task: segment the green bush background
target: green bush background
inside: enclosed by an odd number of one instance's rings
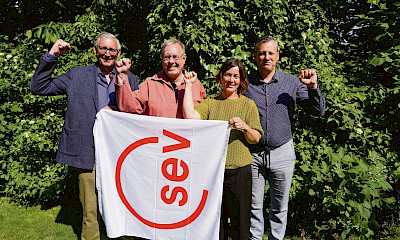
[[[322,118],[312,117],[299,108],[293,126],[297,159],[290,202],[288,234],[296,234],[302,231],[319,238],[356,235],[363,239],[374,238],[383,226],[400,218],[399,192],[400,180],[399,142],[400,38],[400,3],[393,0],[344,1],[250,0],[240,1],[218,0],[197,0],[133,1],[121,0],[65,1],[26,0],[2,2],[0,41],[0,194],[25,204],[45,204],[57,202],[66,190],[68,178],[67,168],[54,161],[66,106],[66,97],[41,97],[30,94],[29,83],[39,59],[59,37],[71,44],[73,50],[61,57],[54,75],[60,75],[72,67],[92,64],[95,60],[92,47],[98,33],[105,31],[115,33],[123,44],[123,56],[133,60],[132,72],[142,80],[160,70],[160,45],[166,39],[175,37],[185,43],[188,57],[187,68],[196,71],[211,97],[219,92],[214,82],[214,77],[221,63],[231,57],[240,58],[250,72],[256,67],[252,58],[253,46],[258,36],[273,35],[280,40],[280,62],[277,68],[296,75],[301,69],[314,68],[318,71],[319,85],[327,100],[326,116]]]

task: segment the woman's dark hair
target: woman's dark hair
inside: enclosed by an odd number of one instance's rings
[[[219,72],[216,77],[216,81],[218,85],[220,85],[222,80],[223,74],[231,68],[235,67],[239,67],[240,79],[240,84],[237,90],[238,95],[240,95],[245,92],[248,86],[248,80],[246,71],[244,66],[241,62],[241,61],[235,58],[233,58],[224,62],[221,67]]]

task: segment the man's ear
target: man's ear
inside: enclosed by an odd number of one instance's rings
[[[94,54],[97,55],[97,46],[95,44],[93,50],[94,48]]]

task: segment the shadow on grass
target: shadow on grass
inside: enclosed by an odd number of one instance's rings
[[[78,175],[76,170],[69,171],[69,176],[64,193],[60,200],[60,204],[61,208],[56,218],[56,222],[59,223],[69,225],[71,226],[78,239],[80,239],[81,234],[82,230],[82,207],[79,198]]]
[[[74,233],[79,240],[81,235],[82,229],[82,207],[79,198],[78,175],[77,170],[69,166],[65,177],[61,182],[57,183],[56,187],[64,189],[64,192],[54,201],[50,201],[43,205],[42,204],[42,209],[46,209],[51,208],[56,206],[60,206],[61,208],[55,220],[56,224],[57,223],[68,225],[72,227]]]
[[[72,227],[73,231],[77,238],[77,239],[81,239],[82,227],[82,206],[79,197],[79,192],[78,173],[77,169],[72,167],[68,167],[68,172],[62,184],[64,191],[60,197],[55,203],[50,205],[56,206],[60,206],[61,208],[55,220],[56,224],[57,223],[68,225]],[[99,221],[100,239],[111,239],[106,236],[106,227],[99,214]],[[42,207],[50,207],[49,205]]]

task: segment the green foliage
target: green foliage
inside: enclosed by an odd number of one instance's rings
[[[99,32],[94,32],[96,16],[90,13],[77,18],[77,23],[71,24],[50,22],[27,31],[17,39],[18,45],[4,43],[0,44],[0,74],[2,82],[0,86],[1,100],[0,99],[1,143],[0,152],[2,157],[0,163],[0,180],[1,191],[7,195],[12,196],[20,201],[31,203],[56,200],[63,189],[63,179],[65,175],[64,165],[54,164],[55,155],[61,130],[66,103],[65,97],[41,97],[30,94],[29,89],[29,83],[39,58],[46,50],[46,47],[61,36],[73,45],[73,49],[65,58],[61,59],[55,74],[60,75],[72,67],[91,63],[95,59],[86,42],[90,39],[90,47]],[[78,49],[87,45],[86,49]]]
[[[302,66],[315,67],[317,63],[326,65],[330,62],[329,45],[332,40],[327,36],[328,30],[326,26],[311,20],[317,18],[324,22],[323,10],[315,3],[303,3],[285,2],[273,0],[265,1],[248,1],[238,4],[233,1],[222,0],[216,1],[183,1],[169,0],[161,2],[155,1],[150,3],[150,11],[148,17],[149,54],[154,59],[158,59],[160,46],[164,39],[177,38],[186,43],[188,59],[188,67],[197,72],[210,93],[215,94],[217,90],[214,84],[214,78],[218,71],[220,64],[229,58],[236,57],[245,62],[249,69],[255,69],[256,67],[252,60],[254,43],[260,35],[275,35],[279,40],[282,51],[280,68],[298,71]],[[315,8],[315,11],[308,11],[307,8]],[[152,71],[156,66],[151,66]],[[318,54],[318,58],[313,57]]]
[[[399,208],[396,204],[399,199],[399,109],[399,98],[398,71],[399,67],[398,38],[394,37],[398,33],[399,23],[387,19],[399,19],[399,4],[389,4],[390,1],[379,1],[364,5],[358,0],[350,7],[343,0],[339,6],[331,5],[326,7],[327,11],[337,12],[331,19],[332,23],[347,22],[348,26],[342,26],[342,35],[329,34],[336,40],[336,51],[332,52],[337,64],[334,69],[335,74],[326,73],[324,69],[322,74],[328,106],[325,118],[314,123],[306,116],[301,116],[302,121],[310,122],[311,130],[307,126],[297,130],[296,134],[299,138],[296,150],[300,152],[300,168],[296,169],[294,182],[295,194],[303,193],[301,202],[310,209],[304,208],[303,212],[308,218],[313,220],[320,236],[325,236],[336,231],[345,239],[352,235],[357,235],[364,239],[373,239],[384,223],[399,218]],[[361,14],[349,19],[343,19],[341,13],[342,7],[351,12],[356,12]],[[351,26],[347,31],[353,31],[354,35],[348,36],[345,29]],[[303,228],[307,229],[309,222],[305,220]],[[293,206],[298,207],[298,202],[292,202]],[[312,212],[326,213],[316,215]]]
[[[28,86],[39,58],[58,37],[71,43],[72,51],[61,57],[55,75],[60,75],[72,67],[91,64],[95,60],[92,47],[98,33],[104,30],[118,34],[123,46],[123,55],[133,60],[132,70],[141,80],[160,70],[160,46],[165,39],[177,38],[186,44],[187,68],[197,72],[210,97],[218,93],[214,79],[221,63],[229,58],[236,57],[243,61],[249,72],[256,69],[252,56],[254,43],[259,35],[274,35],[280,40],[280,69],[296,75],[301,69],[314,68],[318,71],[319,85],[327,100],[326,116],[322,118],[313,117],[302,110],[297,112],[293,126],[298,159],[293,179],[290,204],[288,234],[297,234],[299,229],[318,238],[360,236],[361,240],[374,238],[384,225],[394,219],[399,219],[400,177],[399,144],[399,77],[400,60],[399,29],[399,3],[392,1],[287,1],[275,0],[259,1],[200,0],[132,1],[116,0],[86,2],[73,8],[82,12],[73,18],[48,19],[18,34],[13,38],[1,34],[0,49],[0,94],[0,194],[31,204],[57,200],[65,189],[66,167],[53,163],[66,107],[65,97],[41,97],[30,94]],[[72,8],[59,4],[66,9]]]

